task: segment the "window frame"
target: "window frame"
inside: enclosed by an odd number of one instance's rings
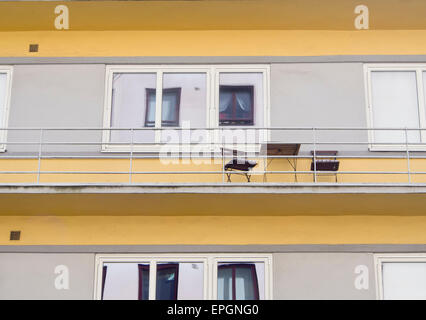
[[[223,263],[264,263],[264,300],[272,300],[272,267],[273,259],[272,254],[262,254],[260,253],[246,254],[237,253],[233,254],[212,254],[159,254],[155,255],[149,254],[96,254],[95,261],[94,294],[93,296],[94,300],[100,300],[102,296],[102,272],[104,263],[124,263],[149,264],[150,268],[149,279],[149,300],[156,300],[156,269],[157,263],[203,263],[203,270],[204,274],[203,281],[203,300],[217,300],[217,272],[218,264]],[[155,273],[150,271],[155,269]]]
[[[420,262],[422,263],[426,263],[426,253],[417,253],[413,254],[409,253],[396,253],[394,254],[374,254],[374,262],[376,278],[376,299],[380,300],[384,300],[384,293],[383,288],[384,290],[383,279],[383,269],[382,267],[383,263],[396,263],[400,262],[407,263],[416,263]]]
[[[399,63],[387,64],[383,63],[381,64],[364,64],[365,102],[366,100],[366,113],[368,128],[374,129],[372,91],[372,84],[371,73],[377,71],[387,72],[398,71],[416,72],[416,77],[418,108],[419,121],[420,137],[421,145],[405,144],[388,144],[376,143],[374,140],[374,130],[368,130],[368,147],[370,151],[407,151],[407,147],[409,151],[426,151],[426,114],[425,95],[423,77],[423,72],[426,72],[426,64],[419,64]]]
[[[162,112],[162,97],[163,75],[167,73],[206,73],[206,101],[205,105],[206,109],[205,128],[212,129],[220,129],[227,130],[231,129],[270,128],[270,64],[243,64],[241,65],[106,65],[103,129],[108,129],[112,128],[111,124],[112,108],[112,82],[114,73],[156,73],[156,101],[155,124],[154,128],[172,129],[173,127],[162,126],[161,122]],[[263,106],[262,110],[263,116],[263,123],[257,125],[219,126],[219,97],[220,73],[262,73],[263,101]],[[161,147],[161,133],[158,129],[155,134],[155,141],[151,144],[143,146],[135,146],[131,148],[130,144],[110,145],[110,130],[103,130],[101,152],[159,152]],[[180,101],[180,109],[182,106],[182,101]],[[217,135],[212,132],[212,137]],[[185,151],[189,148],[183,148]]]
[[[0,73],[6,73],[6,84],[5,93],[6,91],[5,100],[5,107],[3,111],[4,112],[3,123],[0,123],[0,128],[4,128],[7,129],[8,127],[10,109],[11,99],[12,86],[13,72],[13,66],[8,66],[0,65]],[[8,130],[0,130],[0,152],[6,152],[7,148],[7,142]]]

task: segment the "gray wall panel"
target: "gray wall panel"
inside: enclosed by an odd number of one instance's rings
[[[271,127],[367,127],[363,71],[363,63],[299,63],[297,64],[273,64],[271,68]],[[362,131],[320,131],[315,133],[317,142],[322,143],[337,142],[368,143],[367,133]],[[313,133],[309,131],[301,131],[290,132],[278,131],[272,134],[272,139],[278,141],[313,143]],[[341,150],[352,151],[367,150],[367,145],[318,145],[317,149],[330,150]],[[314,149],[312,144],[303,144],[301,151],[307,152]]]
[[[93,299],[94,272],[94,254],[32,254],[2,253],[0,256],[0,299]],[[64,276],[63,272],[55,274],[55,268],[61,265],[67,266],[69,273],[69,289],[59,289],[55,288],[55,278]]]
[[[105,65],[18,65],[14,67],[9,124],[10,128],[35,127],[103,127],[103,110]],[[85,131],[75,132],[71,134],[62,131],[44,132],[44,141],[53,142],[71,141],[82,142],[101,142],[101,132]],[[40,136],[38,131],[22,132],[11,131],[8,138],[9,142],[26,141],[37,142]],[[46,146],[43,151],[48,152],[52,150],[59,151],[99,151],[101,146],[83,146]],[[31,146],[13,145],[9,143],[8,152],[38,152],[38,146]]]
[[[246,253],[254,253],[258,252],[267,253],[426,253],[426,245],[422,244],[367,244],[313,245],[305,244],[303,245],[75,245],[0,245],[0,253],[212,253],[216,252],[225,253],[233,252]]]
[[[374,262],[372,254],[352,253],[281,253],[273,255],[274,289],[274,299],[354,299],[375,299],[375,281]],[[359,265],[365,265],[368,269],[368,274],[369,282],[368,289],[358,290],[355,286],[355,278],[360,275],[355,273],[355,268]]]

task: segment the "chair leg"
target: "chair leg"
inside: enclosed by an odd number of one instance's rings
[[[246,173],[247,174],[245,174],[248,182],[250,182],[251,175],[250,175]]]
[[[227,182],[231,182],[231,174],[230,173],[226,173],[227,177]]]

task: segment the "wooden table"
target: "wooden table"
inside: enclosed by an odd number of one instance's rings
[[[297,156],[299,152],[301,144],[293,143],[290,144],[286,143],[275,143],[270,143],[262,144],[260,152],[262,155],[271,156]],[[295,173],[295,182],[297,182],[297,158],[286,158],[289,163],[293,169]],[[265,173],[264,174],[264,182],[266,182],[266,173],[268,165],[275,159],[273,158],[268,161],[267,157],[265,157],[264,160]]]

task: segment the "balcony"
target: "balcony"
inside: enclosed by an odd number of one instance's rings
[[[426,184],[426,146],[423,141],[426,130],[405,128],[246,128],[166,128],[162,129],[150,128],[113,129],[95,128],[16,128],[2,129],[4,141],[0,143],[6,149],[0,156],[0,184],[4,186],[11,185],[113,185],[117,186],[150,185],[220,185],[229,186],[242,185],[251,187],[269,185],[310,186],[403,185],[413,186]],[[230,169],[226,165],[233,161],[250,161],[256,165],[249,172],[250,183],[244,171]],[[296,149],[280,151],[279,146]],[[222,152],[223,148],[234,152]]]

